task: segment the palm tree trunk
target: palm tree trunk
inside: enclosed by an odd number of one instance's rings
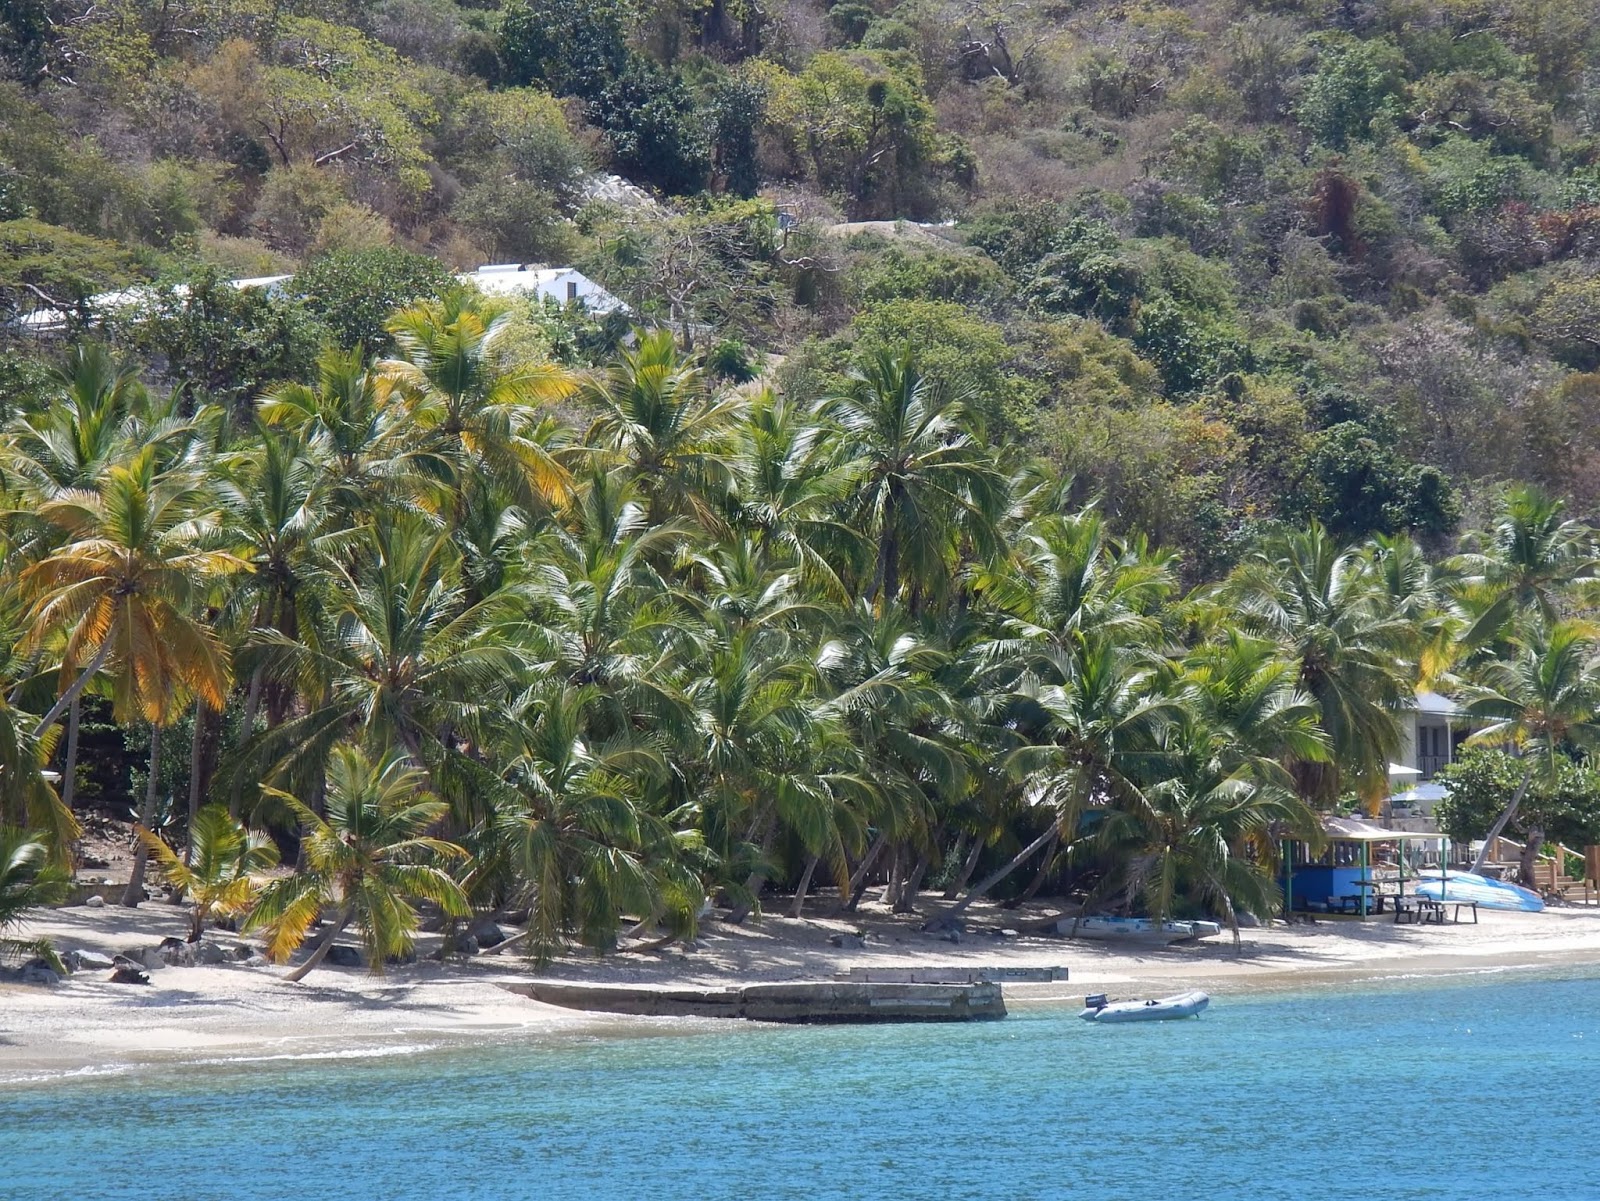
[[[139,823],[146,829],[151,829],[157,792],[160,748],[160,726],[153,724],[150,729],[151,742],[148,779]],[[126,907],[137,907],[143,900],[144,882],[148,857],[148,852],[141,840],[136,850],[130,878],[121,903]]]
[[[240,734],[242,742],[248,742],[252,736],[262,697],[264,669],[258,666],[252,675],[247,694]],[[230,797],[229,809],[231,818],[238,819],[241,800],[242,776],[236,776]]]
[[[909,875],[902,883],[901,889],[893,908],[894,913],[908,913],[915,912],[916,900],[921,883],[930,865],[931,859],[928,854],[922,854]]]
[[[1033,879],[1024,891],[1015,901],[1006,903],[1006,908],[1016,908],[1030,900],[1036,895],[1048,877],[1053,864],[1058,839],[1054,840],[1046,847],[1040,866]]]
[[[1532,887],[1534,883],[1533,872],[1544,838],[1544,829],[1539,826],[1532,826],[1527,831],[1524,848],[1520,857],[1519,872],[1519,880],[1525,886]],[[1558,859],[1552,882],[1554,886],[1554,878],[1563,874],[1561,869],[1564,865],[1558,860],[1561,853],[1558,847]]]
[[[331,949],[336,939],[348,926],[354,915],[354,905],[347,903],[341,911],[339,918],[321,937],[306,962],[288,974],[284,979],[289,982],[299,982],[323,960]]]
[[[892,912],[898,911],[904,880],[904,871],[906,848],[904,844],[896,844],[890,857],[887,886],[883,899]]]
[[[76,790],[76,775],[78,755],[81,712],[81,695],[74,698],[68,711],[68,726],[61,794],[62,805],[71,812],[75,802]]]
[[[776,824],[776,819],[769,806],[764,812],[766,816],[757,818],[765,825],[760,834],[759,852],[761,861],[765,862]],[[745,885],[746,891],[758,901],[759,895],[768,880],[764,868],[757,868],[748,875]],[[740,902],[734,906],[725,920],[729,924],[740,924],[749,916],[753,905],[749,902]],[[752,838],[755,833],[754,828],[751,833]]]
[[[946,858],[948,862],[957,863],[963,861],[968,849],[967,845],[968,833],[964,830],[960,830],[955,841]],[[945,900],[953,900],[959,892],[959,888],[952,884],[946,887],[942,895]]]
[[[812,854],[808,859],[796,891],[788,914],[789,918],[798,919],[802,917],[804,901],[820,857]]]
[[[36,740],[42,736],[78,698],[87,685],[103,666],[110,653],[112,640],[108,637],[103,642],[92,661],[66,691],[61,695],[35,728],[33,736]]]
[[[207,709],[203,701],[197,699],[194,708],[187,805],[186,840],[183,861],[186,866],[192,862],[193,842],[193,831],[201,794],[201,773]]]
[[[1531,761],[1525,771],[1524,776],[1511,800],[1492,825],[1471,868],[1472,874],[1478,874],[1487,860],[1492,846],[1499,837],[1510,820],[1514,817],[1532,782],[1535,766]]]
[[[851,912],[856,911],[865,889],[869,870],[888,844],[889,837],[886,833],[881,835],[870,848],[849,881],[849,894],[844,900],[842,911]]]
[[[1010,861],[971,889],[966,896],[938,919],[941,924],[947,924],[962,914],[978,899],[986,894],[991,888],[1009,875],[1053,838],[1058,836],[1058,830],[1053,821],[1048,829],[1020,852]]]
[[[980,837],[975,840],[958,876],[946,889],[943,895],[944,900],[954,900],[967,885],[979,862],[985,846],[985,840]]]

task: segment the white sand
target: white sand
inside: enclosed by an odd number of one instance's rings
[[[1395,926],[1387,918],[1246,930],[1242,955],[1226,936],[1196,947],[1141,951],[1038,935],[1002,936],[999,931],[1052,911],[1044,904],[1019,914],[978,906],[959,945],[920,932],[917,917],[894,918],[869,906],[847,919],[765,917],[760,924],[735,928],[709,921],[696,945],[650,953],[562,959],[541,974],[552,978],[674,983],[827,978],[848,967],[1048,966],[1069,968],[1069,982],[1005,985],[1008,1001],[1026,1004],[1079,997],[1090,991],[1148,995],[1169,984],[1201,985],[1215,994],[1454,972],[1600,964],[1600,908],[1553,909],[1542,914],[1482,912],[1479,925]],[[100,1070],[155,1060],[375,1054],[454,1041],[485,1041],[636,1031],[653,1020],[571,1012],[516,997],[495,984],[536,974],[515,952],[446,966],[425,960],[378,978],[360,970],[320,967],[299,985],[283,981],[284,969],[235,965],[154,970],[148,987],[110,984],[105,971],[85,971],[55,987],[0,984],[0,1081],[34,1079],[74,1070]],[[183,910],[152,901],[138,909],[73,907],[39,914],[26,932],[53,938],[62,950],[137,951],[186,932]],[[860,929],[869,934],[865,949],[841,950],[828,944],[829,935]],[[418,949],[425,954],[437,941],[424,939]]]

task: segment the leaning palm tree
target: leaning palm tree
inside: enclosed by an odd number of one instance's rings
[[[452,917],[470,916],[470,905],[456,881],[433,861],[465,857],[460,846],[425,834],[449,808],[425,791],[423,775],[394,753],[374,761],[356,746],[336,746],[328,762],[324,817],[287,792],[273,791],[302,822],[305,866],[293,876],[268,885],[249,914],[245,928],[267,930],[267,953],[274,962],[284,962],[304,941],[320,913],[332,918],[307,960],[285,978],[295,983],[322,962],[338,937],[353,924],[358,929],[372,972],[381,975],[385,959],[409,952],[419,920],[411,899],[433,901]]]
[[[58,971],[65,971],[48,939],[31,940],[8,937],[20,925],[27,910],[61,902],[70,890],[70,875],[64,868],[52,863],[49,849],[39,836],[26,833],[17,827],[0,825],[0,957],[34,956],[43,959]]]
[[[199,942],[207,923],[218,916],[233,917],[250,910],[259,888],[253,876],[276,865],[279,857],[275,843],[264,834],[252,831],[233,819],[224,805],[209,805],[200,809],[189,824],[189,857],[180,857],[163,839],[143,827],[136,827],[136,835],[157,859],[169,884],[187,895],[192,906],[189,942]]]
[[[1492,661],[1480,670],[1477,681],[1465,690],[1467,717],[1490,723],[1471,735],[1471,742],[1494,744],[1509,743],[1519,748],[1524,762],[1524,775],[1512,797],[1489,829],[1471,870],[1477,872],[1486,861],[1496,840],[1517,811],[1533,782],[1555,780],[1562,755],[1571,750],[1590,752],[1600,749],[1600,643],[1591,624],[1569,621],[1548,622],[1534,616],[1516,633],[1510,659]]]
[[[1210,725],[1200,713],[1188,712],[1164,729],[1160,751],[1147,763],[1148,777],[1119,804],[1108,808],[1094,835],[1096,843],[1114,852],[1128,895],[1141,894],[1150,920],[1158,924],[1168,919],[1183,896],[1211,907],[1227,921],[1239,947],[1238,910],[1267,918],[1282,904],[1278,889],[1268,869],[1245,853],[1247,841],[1264,839],[1270,830],[1287,830],[1314,838],[1318,820],[1285,782],[1263,777],[1252,763],[1229,768],[1234,755],[1231,732]]]
[[[160,468],[156,446],[146,445],[127,462],[108,469],[97,489],[66,489],[40,507],[41,516],[64,531],[69,541],[21,573],[22,590],[31,599],[29,644],[37,646],[64,631],[61,670],[65,690],[39,723],[34,737],[41,737],[103,669],[109,677],[115,715],[125,723],[139,716],[151,724],[151,767],[141,825],[152,821],[161,727],[168,723],[180,703],[192,695],[219,712],[224,705],[230,673],[226,653],[211,627],[198,618],[207,587],[217,578],[244,566],[233,554],[206,545],[216,520],[204,507],[208,497],[190,471]],[[134,907],[142,898],[147,849],[139,845],[123,903]]]

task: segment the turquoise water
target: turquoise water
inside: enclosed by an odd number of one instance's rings
[[[1217,998],[1201,1021],[1101,1028],[1077,1020],[1075,1007],[1021,1008],[1005,1021],[967,1026],[769,1027],[698,1022],[644,1037],[556,1040],[347,1060],[165,1066],[104,1078],[0,1089],[0,1196],[156,1201],[380,1201],[845,1198],[900,1199],[1035,1198],[1331,1201],[1496,1194],[1600,1197],[1593,1143],[1600,1072],[1600,977],[1573,975],[1401,983],[1300,994]]]

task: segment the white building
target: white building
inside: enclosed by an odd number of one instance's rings
[[[1387,823],[1391,828],[1430,831],[1438,829],[1433,818],[1434,805],[1446,795],[1445,787],[1435,781],[1436,774],[1459,756],[1462,745],[1478,724],[1467,718],[1460,707],[1448,698],[1432,691],[1418,691],[1415,708],[1401,714],[1402,744],[1391,770],[1390,816]]]
[[[529,295],[563,304],[577,302],[596,315],[603,316],[615,311],[628,312],[627,306],[597,283],[573,267],[541,267],[514,263],[482,265],[474,272],[461,274],[458,278],[463,284],[470,284],[486,295]]]

